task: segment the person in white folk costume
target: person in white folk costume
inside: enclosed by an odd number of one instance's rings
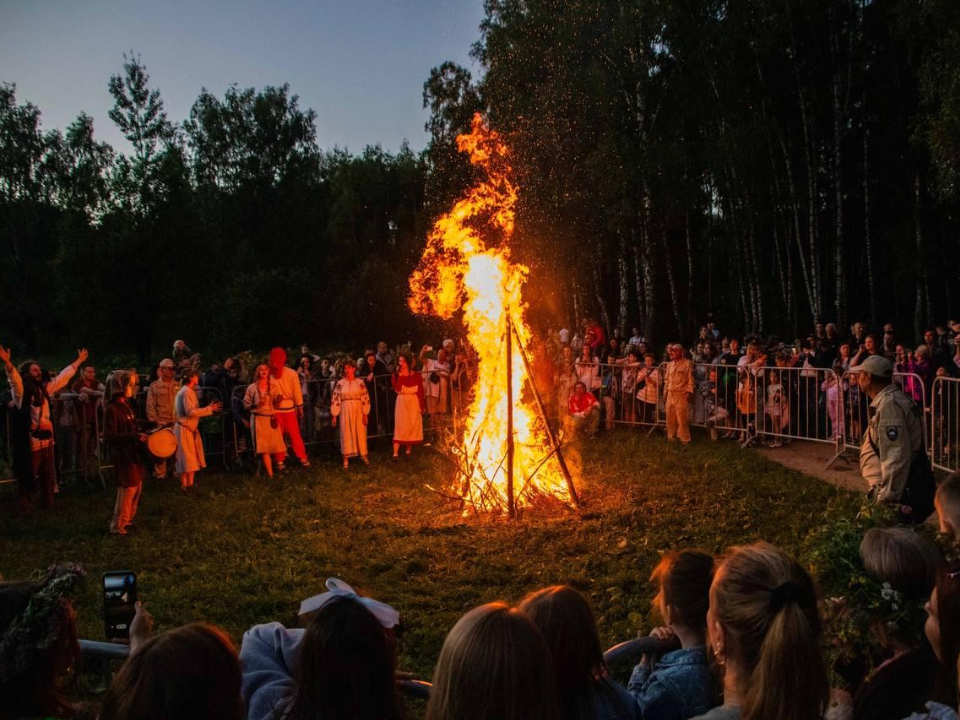
[[[175,403],[176,423],[174,430],[178,443],[175,472],[180,475],[181,491],[185,492],[194,485],[194,476],[196,471],[206,467],[203,445],[199,430],[200,418],[212,415],[220,410],[222,404],[218,401],[201,408],[195,390],[199,382],[199,374],[190,370],[183,378],[183,384],[176,397]]]
[[[364,381],[356,377],[356,362],[348,357],[343,363],[344,377],[337,382],[333,392],[330,409],[333,427],[340,426],[340,437],[344,468],[349,468],[349,458],[359,456],[365,464],[369,464],[367,441],[367,424],[371,407],[371,401]]]
[[[247,387],[243,402],[244,408],[251,412],[251,431],[255,453],[260,457],[268,477],[273,477],[274,469],[282,472],[287,448],[275,416],[273,391],[269,368],[265,363],[256,367],[254,375],[254,382]]]

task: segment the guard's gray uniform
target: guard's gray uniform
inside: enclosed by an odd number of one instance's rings
[[[860,458],[861,474],[870,486],[870,495],[877,502],[895,503],[899,501],[907,482],[912,458],[922,447],[922,425],[921,412],[912,400],[892,383],[876,395],[869,405],[872,413],[861,447]]]

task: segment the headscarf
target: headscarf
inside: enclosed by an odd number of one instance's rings
[[[117,394],[124,394],[129,382],[130,375],[136,372],[132,369],[119,369],[111,372],[107,378],[105,384],[104,396],[109,404]]]
[[[280,347],[275,347],[270,351],[269,358],[269,365],[272,376],[276,379],[281,379],[283,369],[286,365],[287,355],[284,349]]]

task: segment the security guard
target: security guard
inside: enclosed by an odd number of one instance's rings
[[[860,455],[861,474],[870,486],[868,497],[878,503],[898,505],[910,474],[911,463],[916,453],[923,448],[921,410],[892,382],[893,370],[891,362],[878,354],[868,357],[859,367],[858,386],[871,400],[869,408],[870,418],[862,443]]]

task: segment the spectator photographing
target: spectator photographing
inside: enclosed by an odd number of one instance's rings
[[[138,602],[137,615],[131,626],[131,654],[114,678],[104,698],[99,720],[208,720],[216,717],[225,720],[241,720],[245,717],[241,689],[241,670],[236,650],[224,630],[202,623],[195,623],[176,628],[154,637],[149,637],[151,620]]]

